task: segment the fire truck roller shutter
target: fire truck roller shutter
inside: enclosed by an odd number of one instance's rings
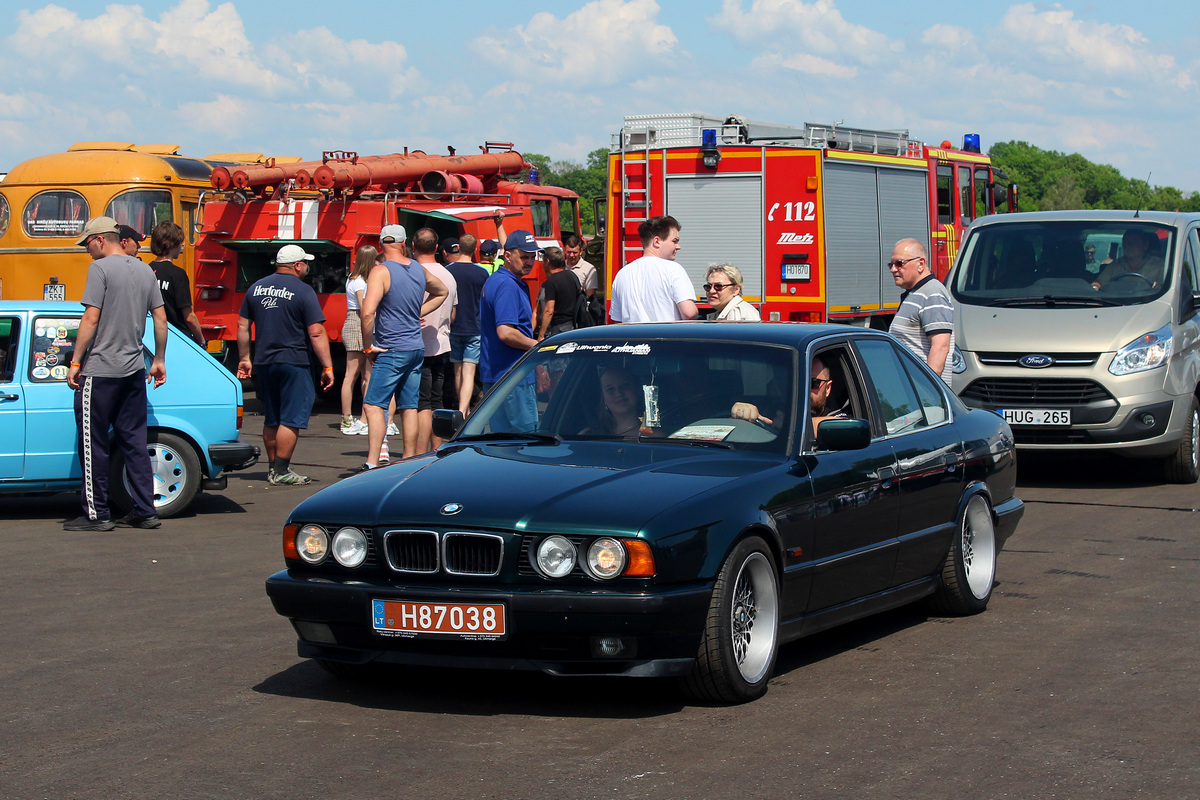
[[[763,207],[762,180],[760,176],[740,176],[736,177],[670,177],[666,182],[666,213],[678,219],[683,227],[681,235],[682,248],[678,260],[685,268],[696,290],[700,292],[709,264],[726,262],[739,267],[743,274],[743,296],[761,302],[763,291]]]
[[[898,304],[899,295],[890,274],[883,265],[896,241],[902,238],[913,237],[928,243],[927,192],[924,173],[915,170],[891,169],[868,164],[826,162],[824,166],[825,181],[826,291],[830,313],[844,313],[851,307],[878,310],[884,303]]]

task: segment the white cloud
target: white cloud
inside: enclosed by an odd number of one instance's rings
[[[539,84],[561,85],[585,81],[590,84],[611,85],[627,77],[642,73],[650,63],[662,63],[671,58],[680,56],[677,37],[671,28],[657,22],[659,7],[655,0],[593,0],[561,19],[548,12],[536,13],[527,24],[478,38],[471,47],[474,52],[485,54],[499,66]]]
[[[827,59],[811,54],[803,53],[787,56],[777,53],[772,53],[757,58],[752,62],[752,66],[761,70],[772,71],[780,67],[812,75],[824,75],[832,78],[849,79],[855,77],[859,70],[855,67],[841,65]]]
[[[884,34],[862,25],[852,24],[845,19],[832,0],[819,0],[810,4],[793,0],[752,0],[748,9],[743,8],[743,0],[723,0],[722,11],[708,21],[714,28],[728,32],[737,40],[745,44],[755,44],[764,42],[787,53],[794,53],[798,50],[814,51],[824,56],[849,58],[865,64],[877,63],[899,46]]]
[[[1185,90],[1195,85],[1190,73],[1179,66],[1173,56],[1159,52],[1142,33],[1126,25],[1102,23],[1076,19],[1073,12],[1060,7],[1039,13],[1033,4],[1027,3],[1011,7],[998,28],[1022,54],[1034,53],[1052,64],[1077,64],[1091,73],[1099,72],[1110,78],[1151,78]]]

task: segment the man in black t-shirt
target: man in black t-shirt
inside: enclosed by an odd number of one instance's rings
[[[543,339],[550,335],[574,329],[575,310],[581,290],[579,281],[575,274],[566,268],[564,252],[559,247],[548,247],[544,249],[545,259],[549,274],[544,284],[545,298],[545,307],[541,318],[539,340]]]
[[[168,322],[204,347],[205,341],[201,327],[194,310],[189,280],[184,270],[171,262],[182,253],[184,238],[181,226],[169,221],[162,221],[151,232],[151,250],[156,259],[150,265],[156,275],[163,300]]]
[[[314,289],[302,280],[308,272],[308,262],[315,258],[296,244],[282,246],[275,259],[276,271],[253,284],[247,289],[239,314],[238,340],[239,356],[238,379],[255,378],[257,395],[263,407],[263,438],[269,465],[268,480],[271,485],[305,485],[311,478],[295,473],[289,465],[301,430],[306,429],[315,397],[309,362],[309,345],[322,365],[321,390],[327,391],[334,383],[328,336],[323,324],[325,317]],[[255,351],[253,363],[250,354],[251,328],[254,324]]]

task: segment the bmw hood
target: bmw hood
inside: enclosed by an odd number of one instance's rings
[[[624,444],[609,442],[564,442],[560,444],[494,444],[446,445],[437,453],[400,462],[347,479],[310,497],[293,511],[289,521],[370,526],[460,527],[518,531],[593,532],[598,526],[613,534],[633,535],[647,523],[685,500],[782,463],[782,457],[681,445]]]

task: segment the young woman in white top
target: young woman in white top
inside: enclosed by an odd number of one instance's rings
[[[707,319],[726,320],[744,320],[759,321],[761,317],[757,309],[742,298],[742,275],[739,269],[731,264],[711,264],[706,274],[706,282],[703,286],[707,299],[714,311],[707,315]]]
[[[342,339],[346,354],[346,368],[341,390],[341,432],[346,435],[367,435],[366,420],[352,416],[352,404],[355,381],[361,382],[361,393],[365,396],[371,370],[371,363],[363,351],[363,345],[360,310],[367,286],[366,278],[371,269],[377,262],[378,250],[371,246],[363,246],[358,250],[352,270],[345,283],[347,309],[346,318],[342,331]]]

